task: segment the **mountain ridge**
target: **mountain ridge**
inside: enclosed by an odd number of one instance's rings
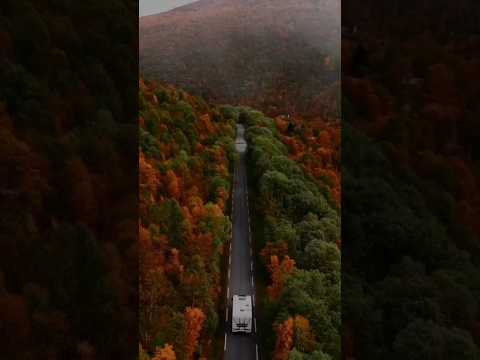
[[[147,78],[168,82],[213,101],[257,106],[271,115],[287,112],[301,112],[309,109],[319,93],[333,86],[338,87],[340,64],[340,4],[338,0],[262,1],[202,0],[167,12],[140,18],[140,72]]]

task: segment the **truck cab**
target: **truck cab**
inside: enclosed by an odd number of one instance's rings
[[[236,333],[240,332],[247,333],[252,333],[252,323],[253,319],[252,312],[252,299],[250,295],[233,295],[232,302],[232,333]]]

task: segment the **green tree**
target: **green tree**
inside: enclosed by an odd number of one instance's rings
[[[476,346],[468,333],[459,329],[449,329],[437,325],[431,321],[415,320],[399,333],[394,342],[393,346],[394,358],[399,359],[417,360],[424,359],[440,360],[445,358],[452,359],[478,360],[480,355]]]
[[[340,251],[335,243],[329,243],[319,240],[313,240],[307,244],[304,254],[304,268],[313,270],[314,269],[320,270],[322,272],[328,274],[339,274],[341,267],[341,258]]]
[[[149,215],[150,221],[146,222],[156,224],[160,226],[161,231],[167,235],[169,239],[170,246],[180,249],[184,249],[185,243],[184,233],[187,225],[184,218],[181,207],[175,199],[168,199],[160,205],[154,205],[150,210]]]
[[[282,310],[281,319],[287,314],[291,316],[298,314],[303,316],[309,320],[315,335],[316,339],[319,344],[319,349],[335,357],[340,354],[340,340],[339,331],[341,323],[340,302],[340,282],[338,277],[334,283],[324,274],[317,270],[313,271],[298,270],[289,278],[279,299],[279,306]]]

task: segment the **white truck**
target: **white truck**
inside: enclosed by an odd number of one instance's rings
[[[250,295],[233,295],[232,304],[232,333],[243,332],[248,333],[252,333],[252,324],[253,320],[252,311],[252,299]]]

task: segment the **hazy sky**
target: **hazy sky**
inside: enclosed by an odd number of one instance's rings
[[[139,15],[142,16],[154,14],[170,10],[176,7],[191,3],[198,0],[139,0]]]

